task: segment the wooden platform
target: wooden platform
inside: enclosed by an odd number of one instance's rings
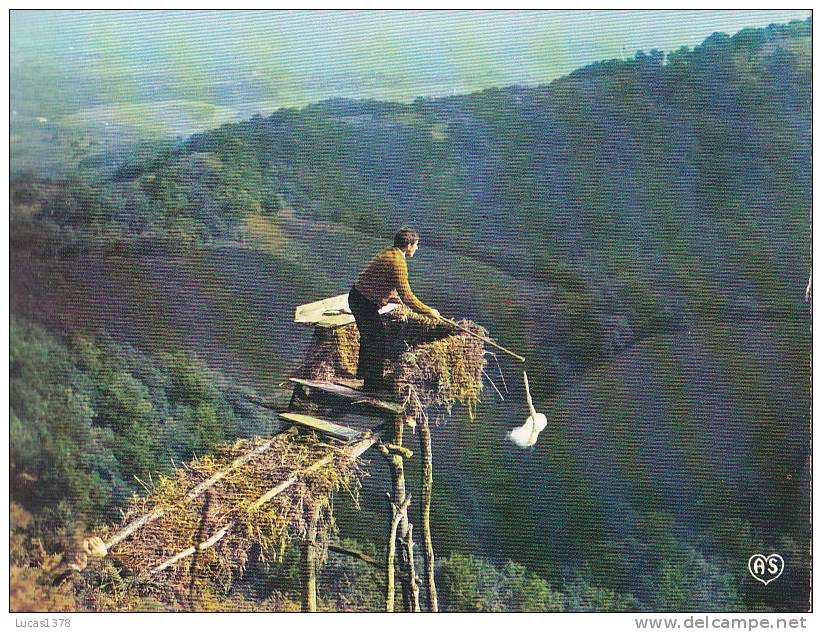
[[[346,293],[297,306],[295,313],[295,322],[308,324],[326,328],[334,328],[354,322],[354,318],[348,304],[348,294]],[[378,311],[382,314],[397,308],[399,304],[389,303]]]
[[[404,405],[361,390],[362,380],[336,380],[332,382],[310,380],[301,378],[289,378],[294,387],[288,411],[279,413],[279,419],[299,429],[307,429],[334,440],[343,442],[348,446],[358,443],[368,444],[363,450],[379,441],[385,432],[390,432],[398,418],[404,414]]]
[[[386,400],[339,383],[313,381],[300,378],[290,378],[291,381],[303,388],[309,394],[313,390],[330,397],[338,398],[355,407],[370,407],[375,408],[385,413],[400,414],[404,411],[404,407],[398,403]]]
[[[285,421],[320,433],[327,436],[347,442],[353,442],[364,438],[365,433],[363,432],[322,419],[301,413],[291,412],[280,413],[279,417]]]

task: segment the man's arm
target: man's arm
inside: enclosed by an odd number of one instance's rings
[[[414,311],[433,317],[437,317],[439,312],[421,302],[413,293],[410,287],[407,267],[407,263],[404,256],[401,253],[395,260],[396,288],[397,292],[403,303]]]

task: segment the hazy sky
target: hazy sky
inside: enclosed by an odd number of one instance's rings
[[[632,56],[638,49],[692,47],[717,30],[731,34],[741,29],[807,18],[810,11],[700,11],[309,11],[13,11],[11,15],[11,62],[15,81],[14,69],[34,64],[40,69],[25,85],[13,86],[12,96],[32,98],[25,90],[46,92],[64,77],[91,76],[94,84],[83,88],[106,102],[151,101],[178,98],[196,102],[237,105],[242,101],[267,102],[272,106],[302,104],[334,96],[408,100],[415,97],[469,92],[492,86],[545,83],[596,60]]]

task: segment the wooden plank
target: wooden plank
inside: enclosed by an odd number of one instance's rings
[[[324,327],[336,327],[355,322],[348,304],[348,294],[346,293],[297,306],[296,308],[294,322],[309,324]],[[381,314],[397,308],[398,304],[390,303],[379,310]]]
[[[351,324],[355,322],[353,315],[339,314],[341,315],[323,316],[321,320],[315,323],[316,327],[331,329]]]
[[[364,380],[359,378],[333,378],[332,383],[336,384],[350,388],[354,390],[361,390],[364,385]]]
[[[317,382],[300,378],[290,378],[290,381],[309,389],[315,389],[332,396],[338,397],[347,401],[352,405],[361,405],[374,407],[389,412],[396,414],[403,413],[404,407],[399,403],[389,402],[341,384],[328,382]]]
[[[350,406],[341,400],[339,405],[334,406],[335,402],[329,402],[329,406],[322,406],[322,412],[302,410],[298,407],[288,409],[295,412],[304,412],[345,426],[361,432],[380,432],[387,427],[392,429],[397,415],[380,410],[356,406]]]
[[[376,444],[377,444],[380,439],[380,433],[365,432],[367,433],[363,433],[363,437],[355,442],[350,444],[346,448],[346,452],[353,458],[357,458]]]
[[[324,312],[344,309],[350,312],[347,301],[347,294],[342,294],[297,306],[295,312],[295,322],[309,323],[313,324],[320,320]]]
[[[284,420],[297,425],[308,428],[329,436],[346,441],[354,441],[361,437],[362,433],[356,430],[322,419],[299,413],[282,413],[278,416]]]

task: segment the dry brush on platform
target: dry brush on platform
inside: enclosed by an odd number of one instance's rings
[[[278,559],[291,539],[307,537],[310,527],[319,555],[324,555],[328,536],[335,528],[331,511],[323,512],[321,521],[312,525],[312,517],[318,505],[328,506],[335,492],[344,491],[356,497],[359,489],[359,473],[356,461],[342,450],[309,436],[278,437],[273,440],[249,439],[225,446],[212,455],[198,458],[157,481],[145,496],[134,497],[124,515],[123,526],[148,515],[157,516],[114,547],[102,570],[109,580],[96,589],[96,598],[109,609],[127,609],[135,597],[149,597],[172,608],[184,610],[208,609],[203,601],[230,588],[233,576],[243,572],[252,546],[266,562]],[[232,469],[232,464],[253,451],[255,456]],[[192,499],[191,491],[200,487],[202,492]],[[203,482],[217,481],[202,490]],[[260,451],[263,443],[271,443],[267,449]],[[228,474],[218,476],[230,467]]]
[[[386,381],[396,400],[405,404],[416,419],[425,414],[425,409],[431,406],[440,406],[450,411],[455,404],[463,404],[473,409],[479,400],[482,388],[483,369],[486,363],[484,345],[482,341],[445,323],[415,313],[403,306],[381,316],[386,330]],[[359,350],[359,335],[355,323],[334,328],[316,328],[303,363],[298,372],[299,377],[321,381],[355,377]],[[468,320],[462,320],[457,323],[481,336],[488,336],[485,329]]]

